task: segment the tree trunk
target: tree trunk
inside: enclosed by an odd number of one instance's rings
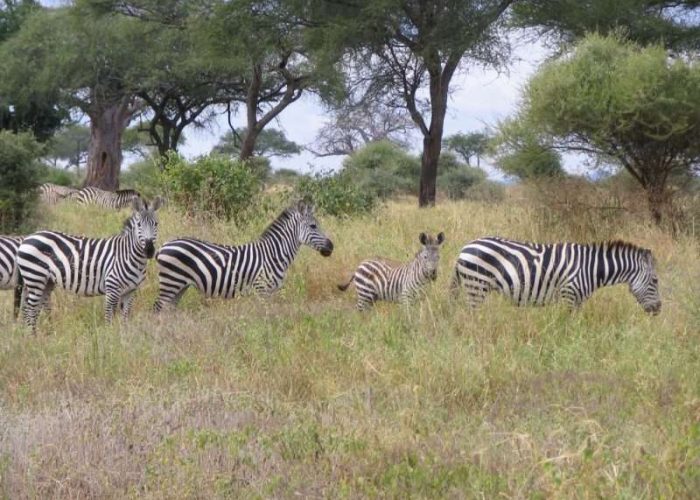
[[[436,183],[438,166],[441,150],[442,134],[430,133],[423,139],[423,149],[421,161],[420,187],[419,194],[419,207],[431,207],[435,205],[436,201]]]
[[[647,187],[647,193],[650,212],[653,220],[658,227],[662,224],[665,214],[670,214],[671,212],[670,207],[671,201],[666,190],[664,185],[651,185]]]
[[[126,104],[118,103],[96,111],[90,114],[91,142],[88,150],[87,173],[84,186],[92,186],[111,191],[118,189],[119,185],[119,176],[122,159],[121,143],[123,131],[128,124],[130,113]]]
[[[240,160],[246,160],[252,157],[254,154],[256,142],[259,135],[259,131],[257,130],[257,126],[250,127],[250,126],[246,129],[246,133],[243,138],[239,155]]]

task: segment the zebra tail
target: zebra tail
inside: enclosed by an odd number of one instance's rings
[[[16,276],[14,294],[14,306],[13,310],[14,318],[16,319],[18,318],[21,307],[23,287],[23,279],[21,273],[20,274],[16,265],[14,272],[16,273]]]
[[[348,282],[344,284],[338,284],[337,286],[340,291],[346,291],[351,284],[354,280],[354,274],[353,274]]]

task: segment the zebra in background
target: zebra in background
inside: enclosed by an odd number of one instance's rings
[[[439,261],[439,249],[445,239],[444,233],[440,232],[435,239],[421,232],[418,239],[423,246],[412,261],[404,264],[398,264],[382,258],[369,259],[361,262],[347,283],[338,285],[339,290],[344,291],[354,282],[357,294],[357,309],[362,311],[370,307],[378,300],[406,303],[412,302],[428,282],[437,278],[437,268]]]
[[[139,192],[132,189],[118,190],[114,192],[107,191],[94,187],[85,187],[72,194],[71,198],[81,205],[94,204],[105,208],[118,209],[129,207],[133,200],[141,197]]]
[[[149,207],[140,197],[133,201],[134,213],[126,220],[121,233],[112,237],[103,239],[74,236],[52,231],[41,231],[26,237],[18,248],[17,263],[19,271],[19,284],[25,287],[23,306],[25,323],[35,332],[40,303],[47,303],[53,288],[58,285],[81,296],[106,295],[104,318],[110,323],[118,305],[122,308],[123,317],[127,317],[133,304],[134,292],[144,280],[147,260],[154,256],[158,225],[156,213],[161,203],[158,196]]]
[[[14,316],[17,317],[19,310],[21,299],[21,285],[18,287],[17,278],[16,258],[18,249],[23,239],[23,236],[0,236],[0,290],[6,290],[15,289]]]
[[[333,253],[333,243],[320,230],[312,206],[302,201],[295,204],[283,211],[265,230],[258,240],[238,246],[221,245],[190,238],[172,240],[163,244],[156,257],[159,276],[159,295],[154,307],[154,311],[160,311],[166,306],[175,306],[189,286],[194,286],[207,297],[233,298],[237,293],[255,292],[265,295],[273,293],[282,286],[287,271],[302,245],[306,245],[327,257]]]
[[[42,201],[48,204],[56,204],[59,200],[64,199],[69,197],[78,191],[77,189],[70,187],[49,183],[45,183],[39,186],[39,194]]]
[[[497,290],[519,305],[542,305],[561,300],[573,308],[578,307],[600,287],[624,283],[628,284],[631,292],[646,312],[656,314],[660,313],[661,305],[654,259],[650,250],[637,247],[629,243],[617,241],[589,244],[564,243],[552,244],[525,243],[494,237],[474,240],[462,249],[456,264],[452,285],[454,294],[458,295],[461,288],[465,289],[469,305],[476,306],[483,302],[490,291]]]

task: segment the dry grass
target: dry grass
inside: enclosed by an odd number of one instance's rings
[[[84,299],[57,292],[52,317],[42,319],[36,338],[11,322],[11,294],[0,297],[0,439],[0,489],[7,498],[92,497],[335,497],[339,496],[426,497],[691,497],[700,491],[700,263],[697,240],[674,239],[639,221],[601,220],[590,235],[579,225],[544,225],[520,198],[492,207],[471,203],[445,203],[435,209],[417,211],[412,200],[392,203],[374,216],[343,221],[323,219],[322,224],[337,246],[328,260],[304,248],[281,293],[267,301],[252,296],[233,301],[207,301],[190,291],[177,311],[155,318],[149,311],[157,290],[153,266],[130,323],[103,325],[101,299]],[[575,315],[559,307],[518,310],[496,296],[475,312],[448,301],[446,287],[457,250],[470,239],[490,233],[530,240],[626,239],[653,249],[658,259],[665,308],[659,317],[645,316],[624,287],[602,290]],[[414,254],[420,230],[447,234],[440,276],[423,301],[410,309],[384,304],[364,315],[353,311],[354,296],[334,289],[363,258],[378,254],[403,261]],[[223,223],[186,220],[170,208],[161,215],[161,241],[183,234],[224,242],[243,242],[258,234],[265,224],[261,221],[242,231]],[[103,236],[119,230],[120,218],[99,211],[60,206],[48,213],[48,227]]]

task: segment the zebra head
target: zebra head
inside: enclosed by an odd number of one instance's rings
[[[296,210],[299,214],[299,220],[297,234],[299,243],[304,244],[319,252],[325,257],[331,256],[334,247],[332,241],[320,230],[318,222],[314,214],[314,206],[301,200],[296,206]]]
[[[140,248],[144,248],[147,258],[153,258],[155,251],[155,242],[157,238],[158,224],[157,216],[155,212],[160,208],[162,202],[160,197],[156,197],[149,206],[141,197],[134,197],[132,204],[134,212],[130,219],[132,228],[135,232],[136,240]]]
[[[425,233],[420,233],[419,240],[423,248],[417,253],[416,257],[423,271],[423,275],[433,280],[437,279],[437,269],[439,261],[439,253],[440,245],[444,242],[445,238],[444,233],[440,232],[435,239]]]
[[[658,287],[658,278],[655,269],[655,261],[650,250],[642,249],[640,257],[638,261],[638,271],[629,282],[629,287],[631,292],[642,307],[647,312],[655,315],[659,313],[662,305]]]

